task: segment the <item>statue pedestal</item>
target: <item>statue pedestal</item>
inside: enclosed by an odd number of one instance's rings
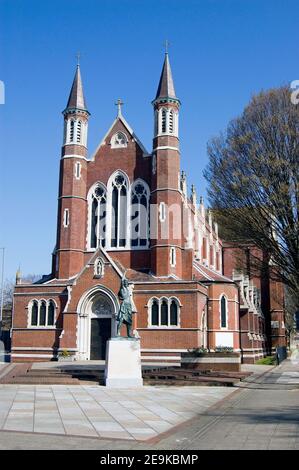
[[[143,386],[143,382],[141,370],[140,340],[136,339],[120,338],[113,338],[107,342],[105,372],[105,385],[110,388],[134,388]]]

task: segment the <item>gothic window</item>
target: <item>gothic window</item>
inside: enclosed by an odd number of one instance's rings
[[[82,122],[79,120],[77,123],[77,143],[80,143],[81,142],[82,128]]]
[[[53,327],[55,324],[55,312],[56,306],[54,301],[50,299],[49,301],[42,300],[38,301],[36,300],[31,301],[29,305],[29,322],[30,326],[37,327]]]
[[[70,123],[70,137],[69,141],[72,142],[74,141],[74,129],[75,125],[74,120],[71,120]]]
[[[171,133],[171,135],[174,131],[174,114],[172,110],[170,110],[169,113],[169,133]]]
[[[90,208],[91,212],[90,233],[90,248],[96,248],[99,246],[105,247],[106,243],[106,196],[107,198],[106,190],[101,183],[97,183],[92,192],[90,202],[91,206]]]
[[[151,313],[151,324],[154,326],[158,326],[159,324],[159,304],[157,300],[156,299],[152,302]]]
[[[127,220],[127,200],[128,186],[127,182],[125,178],[122,174],[118,173],[112,182],[112,198],[111,217],[111,247],[117,248],[126,246]]]
[[[111,148],[116,148],[127,147],[127,144],[128,140],[126,135],[122,132],[116,132],[118,133],[114,134],[111,140]]]
[[[158,133],[158,123],[159,115],[157,109],[155,112],[154,128],[154,135],[156,136]]]
[[[149,301],[149,318],[150,326],[161,327],[179,327],[179,317],[180,305],[179,301],[175,298],[164,298],[158,299],[154,298]]]
[[[63,139],[63,143],[66,143],[67,137],[67,133],[68,121],[66,120],[64,120],[64,126]]]
[[[152,174],[154,175],[156,174],[157,166],[157,159],[156,154],[153,154],[152,159]]]
[[[163,300],[161,306],[161,325],[164,326],[168,325],[168,304],[166,300]]]
[[[39,319],[39,325],[41,326],[45,326],[46,324],[46,302],[44,301],[42,301],[40,306]]]
[[[131,197],[131,247],[146,247],[148,244],[148,206],[149,192],[143,181],[138,181],[132,186]]]
[[[177,326],[178,322],[178,306],[176,301],[174,300],[172,300],[170,304],[170,325],[172,325]]]
[[[220,301],[221,323],[221,328],[227,328],[227,300],[225,296],[223,294]]]
[[[31,310],[31,325],[33,326],[37,326],[38,322],[38,303],[37,301],[33,301],[32,303]]]
[[[47,322],[48,326],[52,326],[54,325],[55,311],[55,305],[53,301],[51,300],[50,299],[48,306],[48,320]]]
[[[167,113],[166,109],[162,109],[162,114],[161,127],[162,133],[166,133],[166,121]]]

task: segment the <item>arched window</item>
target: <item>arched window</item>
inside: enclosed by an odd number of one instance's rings
[[[91,207],[90,237],[90,248],[96,248],[99,246],[105,247],[106,241],[106,196],[107,196],[105,187],[101,183],[97,183],[92,192],[90,201]]]
[[[175,298],[162,298],[158,299],[154,298],[148,302],[149,308],[149,326],[158,327],[166,327],[170,328],[179,326],[179,321],[180,305],[179,301]]]
[[[148,209],[149,191],[144,182],[138,181],[132,186],[131,197],[131,247],[146,247],[148,244],[148,234],[149,230],[148,223]]]
[[[155,111],[154,124],[154,135],[156,136],[158,133],[158,123],[159,115],[157,110]]]
[[[77,143],[80,143],[81,142],[82,132],[82,122],[79,120],[77,123]]]
[[[153,300],[151,308],[151,325],[156,326],[160,325],[159,324],[159,305],[157,299]]]
[[[71,120],[70,123],[70,136],[69,141],[72,142],[74,141],[74,130],[75,124],[73,120]]]
[[[221,328],[226,328],[227,326],[227,300],[225,296],[223,294],[220,301],[221,319]]]
[[[55,311],[55,305],[53,301],[51,299],[48,304],[48,315],[47,324],[48,326],[52,326],[54,325]]]
[[[161,123],[161,129],[162,133],[166,133],[166,123],[167,113],[166,109],[162,109],[162,113],[161,118],[162,116]]]
[[[46,302],[44,301],[42,301],[40,306],[39,323],[40,326],[45,326],[46,324]]]
[[[112,193],[111,198],[112,202],[111,213],[111,247],[117,248],[126,246],[127,236],[127,200],[128,186],[126,178],[122,174],[118,173],[114,178],[112,182]]]
[[[33,301],[31,307],[31,325],[33,326],[37,326],[38,324],[38,303],[37,301]]]
[[[168,302],[165,300],[163,300],[161,304],[161,325],[164,326],[168,325]]]
[[[127,147],[128,140],[126,134],[122,132],[118,132],[112,136],[111,143],[111,148],[118,148]]]
[[[174,114],[172,110],[170,110],[169,113],[169,133],[174,133]]]
[[[56,305],[54,301],[51,299],[47,301],[43,300],[36,301],[38,300],[33,300],[29,305],[29,317],[30,321],[29,322],[30,326],[37,327],[51,327],[55,326],[55,313]]]
[[[178,324],[178,306],[176,301],[174,300],[172,300],[170,304],[170,325],[175,326],[179,325]]]

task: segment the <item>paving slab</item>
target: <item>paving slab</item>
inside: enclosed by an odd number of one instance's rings
[[[7,385],[3,384],[0,388],[0,430],[5,431],[18,431],[55,434],[70,436],[80,436],[143,441],[153,438],[179,424],[196,416],[211,405],[232,393],[232,389],[221,387],[208,387],[204,390],[196,392],[193,387],[144,387],[134,391],[133,399],[131,389],[111,390],[101,386],[87,385],[82,386],[52,385]]]

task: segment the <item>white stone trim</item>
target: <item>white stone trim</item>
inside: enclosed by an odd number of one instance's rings
[[[54,354],[23,354],[13,353],[12,352],[11,357],[23,357],[40,358],[51,358],[56,355]]]
[[[43,298],[38,299],[36,298],[31,299],[26,307],[27,311],[27,329],[33,330],[38,329],[44,330],[46,329],[53,330],[57,329],[56,327],[57,311],[58,307],[56,302],[52,297],[47,299]],[[38,307],[37,316],[37,325],[31,325],[32,317],[32,307],[34,302],[36,302]],[[53,325],[48,325],[48,315],[50,302],[53,302],[54,306],[54,314]],[[46,308],[45,325],[40,325],[40,312],[41,306],[44,301]],[[48,293],[53,296],[52,292]]]
[[[148,310],[148,327],[151,329],[180,329],[181,318],[181,309],[182,305],[180,301],[177,297],[173,296],[169,297],[165,297],[162,293],[161,297],[154,296],[149,299],[146,307]],[[173,300],[177,304],[177,325],[172,325],[170,322],[170,307]],[[166,301],[168,309],[167,314],[168,325],[161,325],[161,308],[163,301]],[[152,306],[154,301],[158,301],[158,325],[152,325]]]
[[[80,162],[75,162],[74,167],[74,175],[76,179],[76,180],[80,180],[81,178],[81,174],[82,166]]]
[[[119,308],[119,303],[118,299],[110,289],[102,285],[98,285],[93,287],[84,293],[80,299],[77,306],[77,311],[78,315],[76,337],[76,341],[78,352],[76,357],[80,360],[90,360],[90,349],[91,327],[91,318],[95,318],[91,310],[92,303],[95,297],[99,294],[105,295],[109,300],[111,304],[111,314],[107,317],[111,318],[111,336],[115,336],[117,327],[115,318]]]
[[[128,145],[128,138],[124,131],[118,131],[116,132],[115,132],[111,138],[110,143],[112,149],[122,148],[126,148]],[[120,134],[124,137],[125,143],[126,144],[116,144],[116,137],[119,133]]]
[[[90,161],[85,157],[80,155],[74,154],[70,154],[68,155],[69,154],[62,156],[61,159],[65,159],[72,158],[81,159],[86,161]]]
[[[169,252],[170,260],[170,265],[171,267],[175,267],[176,265],[176,249],[173,245],[171,248],[170,246],[170,254]]]
[[[64,228],[68,228],[69,227],[70,219],[70,212],[69,208],[65,208],[63,214],[63,226]]]
[[[118,169],[110,175],[107,185],[106,216],[106,233],[107,235],[106,240],[106,244],[107,250],[111,248],[117,250],[120,248],[130,250],[130,180],[127,174],[122,170]],[[120,246],[113,247],[111,246],[112,224],[112,200],[113,182],[118,175],[120,175],[125,178],[126,184],[126,199],[127,221],[125,243],[125,247],[118,247]],[[120,239],[119,234],[120,225],[118,222],[118,231],[116,239],[118,244]],[[120,211],[118,207],[118,219],[120,216]]]
[[[154,147],[153,152],[154,152],[158,150],[174,150],[178,152],[179,154],[180,152],[180,151],[177,147],[167,146],[159,146],[155,148]],[[166,135],[164,134],[160,135],[162,136]]]
[[[107,197],[108,199],[107,192],[107,188],[105,184],[100,181],[97,181],[90,187],[87,196],[87,220],[86,243],[86,247],[87,251],[91,251],[93,252],[97,250],[98,248],[98,236],[97,239],[97,245],[95,248],[91,248],[91,238],[92,216],[92,210],[93,194],[96,188],[100,187],[104,190],[105,194],[106,201],[105,206],[106,204],[106,218],[105,222],[106,230],[105,234],[106,236],[105,240],[105,244],[107,244],[107,238],[109,234],[107,232],[107,220],[108,204]]]

